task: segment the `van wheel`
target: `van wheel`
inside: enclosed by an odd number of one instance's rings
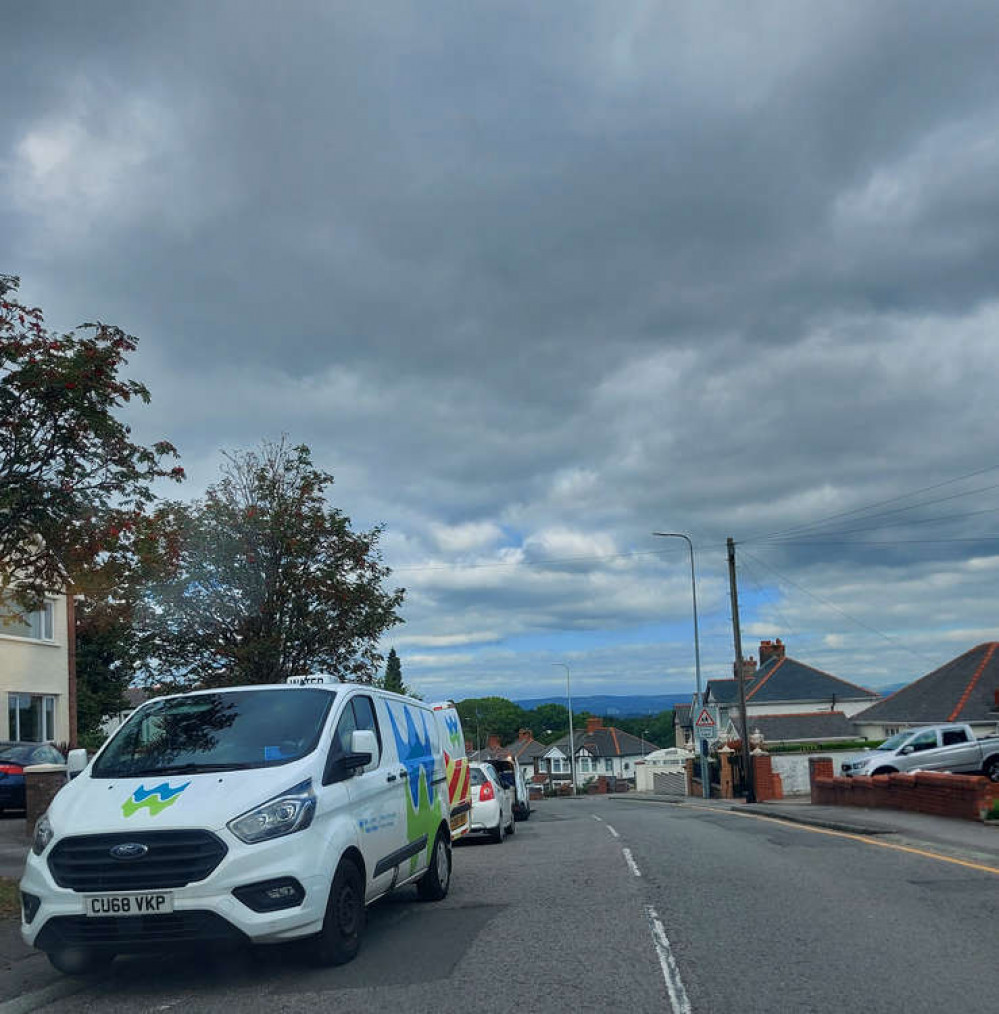
[[[446,897],[449,889],[452,862],[451,851],[446,841],[444,831],[438,831],[434,844],[430,865],[427,871],[416,884],[419,898],[424,901],[439,901]]]
[[[983,769],[985,776],[989,778],[991,782],[999,782],[999,755],[990,758],[986,763]]]
[[[363,877],[354,862],[345,858],[340,862],[331,887],[322,930],[314,939],[314,952],[317,962],[323,965],[339,965],[349,962],[357,955],[365,922],[364,885]]]
[[[113,952],[95,950],[82,947],[69,947],[56,951],[50,952],[46,955],[53,967],[63,974],[74,976],[82,976],[101,972],[107,969],[115,956]]]

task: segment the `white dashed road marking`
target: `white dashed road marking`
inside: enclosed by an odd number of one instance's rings
[[[664,977],[672,1014],[692,1014],[692,1008],[684,986],[668,939],[661,921],[654,908],[646,906],[646,914],[652,934],[654,944]]]
[[[625,847],[621,849],[624,857],[632,873],[637,877],[641,877],[642,875],[629,848]]]
[[[591,814],[592,818],[598,821],[602,821],[604,819],[603,818],[596,814]]]
[[[606,826],[611,835],[616,838],[620,838],[620,835],[614,827],[608,824]]]

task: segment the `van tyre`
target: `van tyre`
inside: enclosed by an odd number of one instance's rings
[[[991,782],[999,782],[999,755],[990,758],[985,764],[983,769],[985,776],[989,778]]]
[[[366,915],[364,900],[364,879],[353,861],[346,858],[341,860],[332,883],[322,930],[314,940],[314,954],[318,963],[325,966],[344,964],[354,959],[358,953]]]
[[[417,883],[417,890],[420,900],[429,902],[443,900],[448,893],[451,875],[452,859],[449,845],[450,835],[439,829],[435,840],[428,870]]]

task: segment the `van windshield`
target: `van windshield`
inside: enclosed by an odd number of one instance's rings
[[[258,768],[287,764],[309,754],[316,747],[336,692],[304,688],[293,690],[263,689],[257,691],[221,692],[166,699],[146,705],[133,714],[92,767],[92,777],[111,778],[180,774]]]

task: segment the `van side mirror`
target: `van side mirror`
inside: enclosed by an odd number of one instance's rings
[[[376,732],[369,730],[355,730],[351,736],[351,753],[347,756],[354,761],[351,767],[365,767],[373,762],[377,765],[379,758],[379,753]]]
[[[82,772],[86,767],[88,762],[87,751],[81,747],[70,751],[67,757],[66,765],[68,777],[72,779]]]
[[[379,752],[376,734],[369,730],[355,730],[351,733],[350,751],[337,756],[331,755],[327,763],[323,778],[323,784],[327,785],[346,780],[352,776],[355,771],[371,764],[373,760],[377,763]]]

